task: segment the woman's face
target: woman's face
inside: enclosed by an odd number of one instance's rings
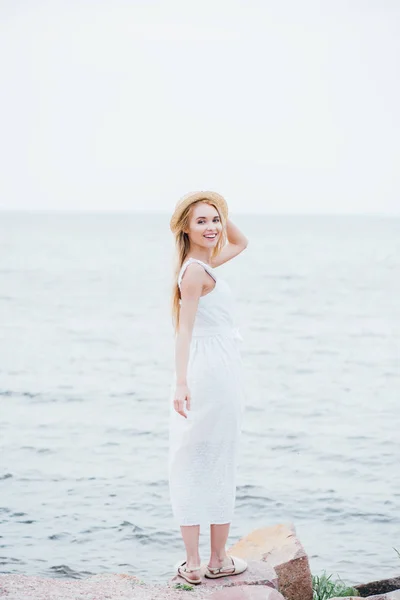
[[[218,212],[215,207],[204,202],[194,204],[189,224],[189,229],[188,233],[191,244],[195,244],[204,247],[214,247],[221,234],[222,226]]]

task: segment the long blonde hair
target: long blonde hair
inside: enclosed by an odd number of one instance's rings
[[[190,204],[182,213],[177,224],[175,234],[175,253],[171,301],[172,322],[175,334],[177,334],[179,326],[180,306],[179,302],[180,298],[180,292],[177,279],[181,268],[189,253],[190,247],[189,235],[184,230],[188,229],[194,205],[203,202],[213,206],[217,210],[222,226],[221,234],[212,252],[212,258],[218,255],[226,243],[227,238],[226,233],[226,224],[224,216],[220,214],[217,206],[207,199],[200,199]]]

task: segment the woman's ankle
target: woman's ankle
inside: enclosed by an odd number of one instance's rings
[[[186,562],[188,568],[192,568],[200,565],[201,564],[201,560],[199,555],[195,556],[187,557]]]
[[[223,563],[226,559],[228,556],[226,552],[226,550],[224,550],[220,552],[215,552],[211,553],[209,561],[209,564],[218,563]]]

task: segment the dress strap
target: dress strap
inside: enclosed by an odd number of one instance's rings
[[[184,262],[180,270],[178,277],[178,286],[180,287],[181,282],[185,271],[187,266],[191,263],[193,262],[197,262],[203,266],[204,268],[216,282],[217,280],[213,268],[209,265],[198,259],[193,258],[189,258],[188,260]]]

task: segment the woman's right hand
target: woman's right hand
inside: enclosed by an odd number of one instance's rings
[[[180,384],[176,386],[174,398],[174,409],[181,415],[187,419],[187,415],[184,411],[184,406],[185,400],[187,403],[187,410],[190,410],[190,406],[191,398],[189,389],[186,384]]]

